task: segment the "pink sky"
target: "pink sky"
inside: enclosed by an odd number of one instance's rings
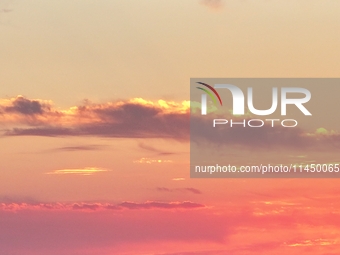
[[[0,141],[0,255],[114,255],[216,255],[303,254],[334,255],[340,253],[339,190],[337,179],[189,179],[189,84],[192,77],[338,77],[340,3],[335,1],[258,1],[160,1],[156,0],[128,1],[22,1],[0,0]],[[233,163],[267,160],[284,163],[338,162],[339,149],[338,88],[331,98],[310,105],[322,124],[305,123],[299,133],[287,132],[285,138],[274,141],[275,151],[250,139],[235,143],[225,151]],[[321,102],[331,109],[328,115],[318,111]],[[315,88],[315,93],[323,93],[323,88]]]

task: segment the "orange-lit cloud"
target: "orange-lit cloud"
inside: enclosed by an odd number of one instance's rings
[[[174,181],[184,181],[185,179],[186,178],[178,177],[176,178],[171,179]]]
[[[54,109],[53,108],[53,104],[50,100],[33,99],[29,99],[20,95],[14,98],[4,99],[0,99],[0,122],[5,124],[9,123],[20,124],[35,125],[47,123],[50,121],[56,121],[63,115]]]
[[[62,169],[49,172],[45,174],[60,175],[92,175],[97,173],[106,172],[110,171],[110,170],[94,167],[88,167],[84,168],[68,169]]]
[[[295,243],[288,243],[285,245],[292,247],[300,247],[317,246],[329,246],[333,245],[338,244],[338,240],[336,239],[327,239],[319,238],[321,239],[307,240],[303,240],[299,242]]]
[[[250,147],[282,147],[298,149],[314,148],[318,150],[329,149],[335,150],[340,149],[340,133],[336,130],[330,130],[320,127],[314,132],[307,131],[299,128],[285,128],[281,126],[272,127],[268,125],[256,129],[248,127],[219,128],[211,132],[206,132],[211,126],[211,121],[203,120],[193,114],[191,120],[191,126],[196,128],[189,129],[189,101],[175,102],[162,100],[154,101],[149,101],[139,98],[124,101],[110,102],[98,104],[87,101],[82,105],[63,110],[57,110],[49,100],[31,100],[20,96],[15,98],[0,100],[0,124],[7,124],[4,135],[11,136],[92,136],[130,138],[164,138],[189,141],[189,133],[197,140],[193,142],[202,142],[221,145],[238,145]],[[172,152],[160,150],[146,144],[140,143],[140,148],[162,155],[168,155]]]
[[[142,158],[141,159],[133,161],[134,163],[145,164],[161,163],[170,163],[174,162],[172,160],[160,159],[143,158]]]
[[[79,106],[72,107],[66,110],[58,110],[52,106],[52,102],[46,102],[42,100],[32,100],[19,96],[19,97],[0,101],[0,123],[11,125],[13,127],[7,130],[6,135],[55,136],[94,136],[117,137],[152,138],[169,138],[183,140],[188,140],[189,132],[189,102],[185,101],[178,103],[170,101],[159,100],[154,102],[138,98],[125,101],[111,102],[100,104],[87,102]]]

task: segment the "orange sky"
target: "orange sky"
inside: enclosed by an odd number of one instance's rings
[[[340,210],[338,180],[334,179],[190,179],[189,166],[189,85],[191,77],[338,77],[340,2],[331,0],[289,1],[224,1],[215,0],[161,1],[157,0],[127,1],[84,0],[80,1],[31,1],[0,0],[0,142],[0,254],[29,255],[126,254],[155,255],[206,255],[313,254],[334,255],[340,253],[340,223],[337,219]],[[226,151],[234,162],[273,160],[279,162],[333,162],[338,160],[339,123],[337,105],[338,92],[334,90],[331,98],[311,105],[323,125],[304,123],[304,130],[323,146],[320,150],[313,148],[282,147],[279,152],[249,147],[231,147]],[[317,110],[321,102],[332,109],[328,116]],[[324,135],[315,131],[323,127],[330,132]],[[336,147],[325,144],[331,138]],[[323,93],[322,88],[315,88],[315,93]]]

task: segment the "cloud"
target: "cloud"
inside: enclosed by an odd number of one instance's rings
[[[36,127],[40,125],[49,125],[49,123],[58,123],[62,115],[62,113],[54,109],[52,101],[37,99],[29,99],[22,96],[18,96],[14,98],[4,99],[0,99],[0,124],[11,124],[15,126],[17,125],[32,126]]]
[[[224,4],[222,0],[202,0],[199,2],[205,6],[215,10],[220,9],[224,6]]]
[[[5,211],[11,211],[13,212],[25,210],[42,210],[65,211],[79,210],[86,211],[113,210],[121,210],[125,209],[132,210],[153,210],[151,209],[160,210],[181,210],[202,209],[207,207],[205,205],[188,201],[180,202],[168,202],[148,201],[143,203],[139,203],[127,201],[118,204],[100,203],[72,203],[74,204],[66,203],[14,203],[16,202],[8,203],[0,203],[0,210]]]
[[[190,202],[189,201],[183,202],[174,202],[168,203],[158,202],[154,202],[150,201],[152,202],[148,202],[141,204],[130,202],[125,202],[118,205],[121,207],[131,209],[192,209],[205,208],[205,206],[201,204]]]
[[[11,7],[12,1],[8,0],[1,0],[0,3],[0,13],[8,13],[14,11]]]
[[[66,110],[56,110],[52,102],[38,99],[32,100],[20,96],[15,98],[0,100],[0,124],[7,124],[7,128],[4,133],[5,136],[59,136],[63,137],[76,136],[90,136],[120,138],[156,138],[173,139],[188,142],[191,134],[193,143],[208,143],[216,145],[237,145],[260,148],[285,147],[295,149],[313,149],[317,150],[330,149],[335,150],[340,149],[340,135],[338,131],[330,130],[320,127],[314,133],[308,132],[298,127],[294,128],[286,128],[279,125],[272,127],[270,123],[260,128],[237,126],[230,128],[220,124],[217,128],[212,129],[211,120],[207,120],[193,113],[190,120],[189,101],[179,103],[161,100],[155,101],[148,101],[140,98],[123,101],[109,102],[98,104],[86,102],[82,105],[72,107]],[[155,148],[141,142],[139,148],[162,155],[168,155],[174,153]],[[244,121],[230,114],[224,118],[232,117],[234,121]],[[88,149],[79,147],[70,147],[63,150]],[[244,120],[247,121],[251,118],[247,115]]]
[[[140,143],[138,144],[139,148],[144,149],[144,150],[156,153],[157,155],[161,155],[162,156],[178,154],[179,153],[173,152],[165,151],[151,146],[144,143]]]
[[[199,190],[194,188],[185,188],[182,190],[186,191],[196,194],[201,194],[203,193]]]
[[[144,158],[140,158],[142,159],[132,161],[135,163],[144,164],[148,164],[159,163],[157,164],[164,163],[171,163],[174,161],[170,160],[158,159]]]
[[[77,210],[88,210],[93,211],[104,208],[106,209],[111,208],[109,209],[113,208],[116,208],[116,206],[110,205],[104,205],[104,206],[100,204],[88,204],[84,203],[78,204],[77,203],[72,205],[72,209]],[[117,208],[118,210],[118,207]]]
[[[18,204],[26,203],[35,204],[39,202],[39,201],[34,198],[27,196],[22,197],[20,196],[11,196],[3,195],[1,196],[0,197],[0,203],[9,204],[13,203]]]
[[[176,178],[171,179],[174,181],[184,181],[185,179],[186,178],[178,177]]]
[[[287,243],[286,245],[292,247],[300,247],[317,246],[329,246],[337,244],[337,240],[332,240],[320,238],[319,239],[311,240],[299,240],[301,241],[291,243]]]
[[[2,9],[1,8],[0,13],[8,13],[14,11],[13,9]]]
[[[300,190],[287,185],[286,192],[279,189],[270,189],[270,200],[264,201],[263,196],[259,201],[258,197],[247,198],[245,202],[237,203],[239,198],[237,191],[232,192],[231,196],[225,198],[229,200],[221,206],[209,207],[191,202],[170,202],[148,201],[143,203],[135,202],[124,202],[115,204],[107,203],[32,203],[26,204],[22,203],[0,204],[0,254],[6,254],[15,251],[19,254],[28,254],[22,251],[29,250],[38,254],[55,254],[49,252],[53,247],[57,254],[82,254],[81,249],[91,250],[93,254],[120,254],[143,254],[182,255],[200,254],[204,255],[231,254],[235,255],[254,254],[325,254],[331,250],[335,254],[339,254],[340,248],[338,242],[340,231],[339,211],[340,205],[339,195],[329,188],[320,187],[316,190],[300,188],[307,194],[321,197],[317,200],[306,200]],[[150,250],[139,250],[139,244]],[[120,252],[116,250],[123,246],[127,249]],[[108,252],[101,252],[103,247],[108,247]],[[321,182],[313,180],[310,184]],[[284,180],[288,184],[292,180]],[[304,185],[300,181],[295,184]],[[329,181],[323,183],[329,186]],[[163,247],[176,247],[169,249]],[[16,250],[22,249],[21,253]],[[137,249],[139,253],[133,252]]]
[[[65,169],[55,170],[51,172],[46,173],[46,174],[53,175],[91,175],[102,172],[106,172],[111,171],[106,169],[94,167],[85,167],[87,168],[69,169]]]
[[[60,136],[58,137],[69,136],[75,136],[84,135],[86,134],[81,134],[75,130],[69,129],[71,128],[55,127],[51,127],[45,126],[47,127],[35,128],[14,128],[11,130],[6,132],[5,135],[8,136],[40,136],[55,137]]]
[[[199,190],[194,188],[173,188],[173,189],[162,187],[157,187],[157,191],[162,192],[182,192],[186,193],[187,192],[195,194],[201,194],[203,193]]]
[[[4,112],[11,113],[16,113],[25,115],[29,115],[42,114],[46,111],[50,111],[50,105],[39,100],[30,100],[21,96],[19,96],[15,98],[10,100],[10,104],[6,106],[3,106],[2,109]]]
[[[53,149],[51,150],[56,151],[86,151],[101,150],[108,146],[102,145],[79,145],[77,146],[66,146]]]
[[[188,140],[189,134],[189,103],[185,101],[181,103],[167,102],[160,100],[156,102],[147,101],[142,99],[133,99],[128,101],[118,102],[109,102],[101,104],[94,104],[88,103],[62,111],[58,111],[52,107],[44,105],[37,100],[34,101],[20,97],[19,101],[22,102],[19,107],[16,104],[18,98],[0,102],[0,107],[3,113],[0,117],[0,122],[14,124],[14,127],[6,132],[6,136],[93,136],[131,138],[167,138],[181,140]],[[22,115],[30,115],[25,118]]]
[[[190,128],[191,141],[198,144],[207,143],[217,145],[239,145],[254,148],[265,148],[284,147],[294,149],[314,149],[318,150],[329,149],[339,149],[340,141],[340,133],[334,131],[326,132],[324,129],[321,133],[319,128],[315,133],[308,132],[298,127],[292,128],[288,128],[280,126],[276,126],[272,127],[270,123],[260,128],[253,128],[248,126],[236,125],[231,128],[226,125],[219,125],[214,128],[212,125],[212,120],[207,120],[194,115],[191,118],[191,130]],[[230,116],[234,122],[246,122],[251,118],[239,118]]]

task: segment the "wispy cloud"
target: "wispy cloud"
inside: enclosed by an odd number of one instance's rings
[[[35,210],[54,210],[58,211],[73,210],[91,211],[106,210],[121,210],[125,209],[134,210],[149,210],[153,209],[170,210],[178,210],[199,209],[206,208],[205,205],[188,201],[180,202],[170,202],[148,201],[143,203],[139,203],[128,201],[117,204],[101,203],[72,203],[74,204],[66,203],[0,203],[0,210],[7,211]]]
[[[221,0],[203,0],[199,1],[205,6],[212,9],[216,10],[221,9],[224,5],[223,1]]]
[[[145,164],[151,164],[155,163],[159,164],[164,163],[171,163],[174,161],[165,159],[160,159],[144,158],[144,157],[138,160],[133,161],[134,163]]]
[[[107,147],[108,146],[102,145],[79,145],[77,146],[65,146],[53,149],[51,150],[56,151],[61,151],[59,152],[66,151],[86,151],[101,150]]]
[[[181,202],[169,202],[171,203],[159,202],[150,201],[148,202],[142,203],[126,202],[119,204],[119,206],[124,208],[131,209],[192,209],[205,208],[206,206],[202,204],[194,203],[189,201]]]
[[[336,245],[338,242],[338,240],[334,239],[328,239],[320,238],[318,239],[311,240],[309,239],[305,240],[301,240],[297,242],[288,243],[285,245],[292,247],[300,247],[317,246],[329,246]]]
[[[0,13],[8,13],[14,11],[13,9],[0,9]]]
[[[93,167],[87,167],[85,168],[81,168],[65,169],[55,170],[51,172],[46,173],[46,174],[55,175],[92,175],[103,172],[107,172],[111,170],[101,168]]]
[[[162,156],[178,154],[179,153],[173,152],[171,152],[160,149],[144,143],[140,143],[138,144],[139,148],[140,148],[147,151],[156,153],[158,155]]]
[[[203,193],[199,190],[194,188],[171,188],[161,187],[157,187],[157,189],[156,190],[160,192],[178,192],[187,193],[187,192],[195,194],[201,194]]]
[[[176,181],[183,181],[186,179],[182,177],[176,177],[178,178],[174,178],[171,180]]]
[[[1,0],[0,3],[0,13],[8,13],[14,11],[13,7],[12,9],[11,7],[12,1],[8,0]]]
[[[320,150],[329,149],[340,149],[340,132],[332,130],[330,131],[320,128],[313,132],[309,132],[299,127],[293,128],[287,128],[280,126],[265,125],[260,128],[252,128],[248,126],[235,126],[232,128],[227,128],[222,126],[212,129],[211,121],[203,119],[198,117],[192,116],[190,133],[192,138],[191,142],[204,143],[208,143],[216,145],[236,145],[259,148],[267,148],[284,147],[296,150],[301,149],[305,150],[308,149]],[[247,122],[250,118],[240,118],[230,115],[225,118],[231,117],[235,121],[243,121]]]

